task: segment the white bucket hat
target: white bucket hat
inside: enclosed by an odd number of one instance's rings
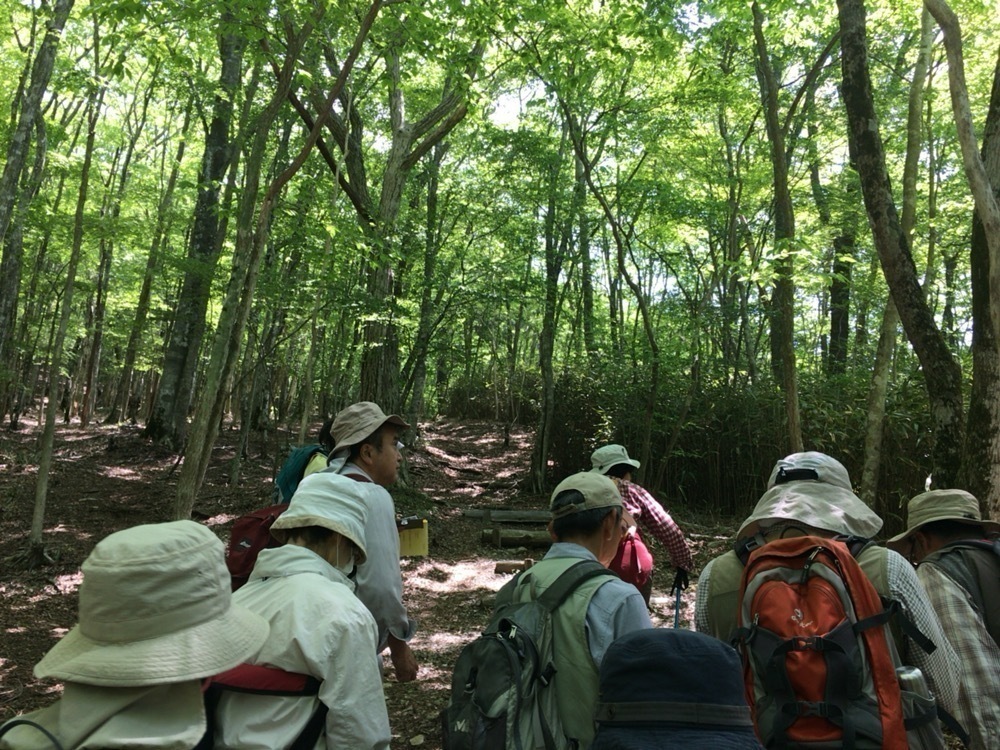
[[[35,676],[98,686],[129,687],[174,683],[201,678],[223,672],[252,657],[267,638],[269,627],[266,620],[231,602],[231,581],[224,559],[224,545],[210,530],[191,520],[143,525],[113,533],[97,544],[82,566],[83,580],[79,592],[79,623],[46,654],[34,668]]]
[[[270,530],[279,541],[284,542],[287,538],[286,530],[311,526],[326,528],[347,538],[355,545],[358,551],[356,563],[361,564],[366,560],[365,526],[367,514],[367,503],[361,484],[355,480],[329,471],[310,474],[300,482],[287,509],[275,520]]]
[[[772,471],[768,483],[768,489],[760,499],[751,515],[744,521],[737,534],[738,538],[752,535],[761,529],[785,521],[794,521],[816,529],[844,535],[851,535],[871,538],[882,528],[883,520],[852,492],[848,471],[839,461],[823,453],[810,451],[790,455],[778,461]]]
[[[640,467],[640,462],[630,458],[626,450],[622,445],[614,444],[608,444],[597,449],[591,454],[592,467],[591,471],[600,474],[606,474],[613,467],[620,464],[626,464],[631,466],[636,469]]]

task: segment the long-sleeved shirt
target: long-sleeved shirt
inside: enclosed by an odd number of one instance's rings
[[[674,567],[689,571],[693,570],[693,558],[682,531],[658,501],[640,485],[622,479],[618,484],[624,507],[641,526],[659,540],[666,548]]]
[[[261,551],[249,582],[233,594],[233,599],[270,622],[270,634],[252,663],[276,667],[289,672],[311,675],[322,682],[317,698],[329,708],[324,734],[318,740],[316,748],[364,750],[387,750],[391,737],[382,684],[381,662],[376,650],[377,629],[371,614],[352,592],[352,581],[318,555],[302,547],[290,544]],[[254,750],[288,747],[301,731],[316,707],[316,698],[305,696],[288,697],[226,692],[221,697],[216,716],[215,747]]]
[[[378,647],[380,652],[387,646],[389,634],[402,641],[410,641],[416,629],[416,622],[410,618],[402,599],[403,586],[399,560],[399,536],[393,499],[386,489],[371,481],[371,477],[360,467],[353,463],[335,462],[327,470],[348,476],[361,476],[369,480],[358,483],[365,496],[368,508],[365,530],[367,561],[357,566],[356,578],[356,595],[372,614],[378,627]]]
[[[590,602],[586,614],[584,630],[588,646],[595,665],[599,669],[605,653],[616,638],[626,633],[652,627],[647,608],[644,601],[636,588],[619,580],[612,578],[597,590]],[[575,543],[557,542],[552,545],[542,560],[557,558],[597,559],[589,550]]]
[[[957,670],[960,674],[958,701],[954,716],[969,734],[971,750],[994,750],[1000,742],[1000,649],[989,633],[968,592],[946,573],[932,563],[921,563],[917,568],[917,575],[927,593],[928,601],[936,614],[957,658]]]

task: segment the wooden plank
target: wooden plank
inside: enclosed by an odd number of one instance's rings
[[[481,509],[468,509],[463,512],[464,516],[470,518],[478,518],[487,522],[508,523],[547,523],[551,518],[551,512],[542,510],[517,510],[495,509]]]
[[[494,574],[504,574],[515,573],[530,568],[535,561],[529,558],[524,560],[506,561],[497,561],[495,565]]]
[[[547,531],[532,531],[496,528],[494,529],[483,529],[481,537],[483,542],[492,544],[497,547],[546,547],[552,544],[552,539]]]

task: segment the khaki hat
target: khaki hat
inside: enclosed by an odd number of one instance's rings
[[[591,454],[592,467],[591,472],[602,474],[606,474],[614,466],[621,464],[627,464],[636,469],[640,467],[640,462],[630,458],[626,450],[623,446],[616,444],[608,444],[597,449]]]
[[[745,520],[737,533],[737,538],[750,536],[777,523],[792,521],[819,530],[836,534],[872,537],[882,528],[883,520],[851,491],[850,477],[842,463],[825,454],[811,451],[789,455],[777,462],[771,473],[767,490],[757,504],[752,514]]]
[[[356,564],[363,564],[366,559],[365,525],[367,514],[367,503],[361,483],[346,476],[324,471],[308,475],[302,479],[292,497],[288,507],[272,524],[271,531],[277,539],[283,543],[287,540],[286,530],[314,526],[331,530],[350,540],[358,549]]]
[[[551,496],[550,509],[554,518],[561,518],[581,511],[601,508],[616,507],[622,507],[621,495],[616,484],[609,478],[603,475],[592,472],[581,472],[570,476],[558,484]],[[568,490],[575,490],[581,493],[584,499],[583,503],[560,506],[557,510],[551,505],[559,495]]]
[[[939,521],[952,521],[980,527],[987,533],[1000,532],[1000,523],[982,519],[978,500],[969,492],[958,489],[945,489],[925,492],[917,495],[909,500],[907,506],[907,518],[908,526],[906,531],[889,539],[886,545],[895,548],[921,527],[927,524]]]
[[[386,415],[378,405],[369,401],[363,401],[351,405],[340,411],[334,419],[331,431],[335,444],[331,455],[340,451],[361,442],[384,424],[388,422],[406,430],[411,426],[398,415]]]
[[[142,525],[113,533],[98,543],[82,565],[83,579],[79,592],[79,623],[38,662],[34,669],[35,676],[97,686],[132,687],[174,683],[202,678],[223,672],[254,656],[269,633],[268,621],[231,601],[231,580],[225,563],[223,543],[207,528],[187,519],[168,523]]]

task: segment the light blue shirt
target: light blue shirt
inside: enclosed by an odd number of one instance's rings
[[[591,600],[586,613],[585,626],[589,649],[595,664],[599,668],[607,650],[617,637],[633,631],[652,627],[647,608],[641,594],[635,586],[615,578],[600,586]],[[582,545],[566,542],[557,542],[552,545],[543,559],[558,558],[571,558],[597,560],[596,556]]]

